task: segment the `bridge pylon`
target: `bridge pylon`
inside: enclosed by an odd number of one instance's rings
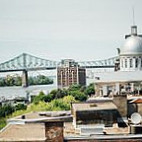
[[[22,87],[28,87],[28,71],[27,70],[23,70],[22,77]]]

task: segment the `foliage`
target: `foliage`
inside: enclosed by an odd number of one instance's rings
[[[68,89],[63,88],[65,89],[55,89],[50,92],[50,94],[46,95],[42,92],[40,92],[38,96],[35,96],[35,98],[33,100],[34,103],[37,104],[38,104],[38,102],[42,101],[46,102],[50,102],[55,99],[59,99],[69,95],[73,96],[76,99],[74,100],[82,101],[86,101],[86,100],[88,97],[89,96],[95,93],[94,86],[94,84],[91,84],[87,87],[76,84],[71,85]]]
[[[95,94],[94,84],[92,83],[84,90],[86,91],[84,91],[86,95],[91,96],[93,94]]]
[[[52,94],[52,99],[54,99],[63,98],[63,97],[68,95],[68,90],[64,89],[56,89],[58,90],[55,89],[51,91],[50,94]]]
[[[53,99],[53,94],[47,94],[49,95],[44,95],[43,98],[44,101],[47,102],[51,102],[54,98]]]
[[[0,130],[4,127],[6,126],[6,118],[0,118]]]
[[[35,96],[33,100],[34,105],[35,104],[37,104],[41,101],[44,101],[45,94],[41,91],[39,94],[40,95]]]
[[[49,106],[49,104],[43,101],[41,101],[37,104],[33,104],[35,103],[30,104],[28,108],[27,109],[28,112],[35,111],[44,111],[48,110]]]
[[[87,96],[82,92],[78,91],[70,91],[69,94],[70,95],[74,97],[76,99],[74,100],[82,101],[86,101],[87,100]]]
[[[21,76],[20,76],[17,74],[13,75],[8,75],[5,77],[1,77],[0,80],[0,86],[4,86],[2,87],[7,86],[21,86],[22,84],[22,80]],[[39,75],[34,77],[29,77],[28,80],[28,84],[31,85],[40,85],[49,84],[53,84],[53,80],[43,75]]]
[[[16,112],[18,110],[26,110],[27,109],[27,105],[23,104],[20,104],[20,103],[16,105],[15,108]]]
[[[5,117],[8,115],[12,114],[14,111],[14,107],[9,104],[5,104],[5,105],[0,107],[0,118]]]
[[[76,102],[75,98],[72,96],[66,96],[61,99],[55,99],[48,103],[47,103],[43,101],[39,101],[38,104],[33,103],[29,105],[26,111],[18,111],[14,112],[14,115],[18,113],[19,114],[21,114],[21,112],[26,113],[26,112],[37,111],[50,111],[65,110],[70,110],[70,106],[71,102]]]
[[[31,85],[40,85],[49,84],[53,84],[53,80],[43,75],[39,75],[34,77],[29,77],[28,80],[28,84]]]
[[[8,75],[5,77],[1,77],[0,80],[0,86],[21,86],[22,85],[22,81],[21,77],[16,74],[17,75],[12,76]]]
[[[78,84],[74,84],[70,86],[69,86],[68,90],[71,91],[76,91],[80,90],[82,86]]]
[[[20,111],[22,110],[22,114],[21,112],[22,115],[24,111],[24,114],[27,108],[26,105],[22,104],[19,104],[15,106],[16,107],[9,105],[11,104],[6,104],[2,106],[0,106],[0,129],[1,129],[6,126],[6,118],[12,115],[13,117],[13,113],[17,112],[17,110]]]

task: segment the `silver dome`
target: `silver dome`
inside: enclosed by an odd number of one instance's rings
[[[131,35],[131,36],[127,38],[124,45],[120,50],[120,55],[137,55],[142,54],[142,38],[138,36]]]

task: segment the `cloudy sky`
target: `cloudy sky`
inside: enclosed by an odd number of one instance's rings
[[[134,5],[135,13],[135,23],[137,24],[139,32],[142,32],[142,0],[0,0],[0,62],[8,60],[24,52],[37,56],[48,59],[54,60],[58,60],[66,58],[72,58],[78,61],[83,60],[95,60],[109,58],[117,55],[116,48],[121,47],[124,41],[124,35],[130,33],[130,27],[133,23],[132,8]]]

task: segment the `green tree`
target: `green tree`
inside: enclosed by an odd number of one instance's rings
[[[44,101],[45,94],[41,91],[39,94],[40,95],[35,96],[33,100],[34,105],[35,104],[37,104],[41,101]]]
[[[94,84],[92,83],[84,90],[86,91],[84,91],[86,95],[90,96],[94,94],[95,94]]]
[[[43,98],[44,101],[47,102],[51,102],[54,98],[53,99],[53,94],[47,94],[49,95],[45,95]]]
[[[87,96],[82,92],[78,91],[70,91],[69,94],[70,95],[74,97],[76,99],[74,100],[82,101],[86,101],[87,100]]]
[[[9,104],[5,104],[5,105],[0,107],[0,118],[3,117],[5,117],[13,113],[14,111],[14,107]]]
[[[23,104],[17,104],[15,107],[16,112],[18,110],[26,110],[27,109],[27,105]]]
[[[77,84],[72,84],[74,85],[69,86],[68,91],[77,91],[81,89],[81,85]]]

